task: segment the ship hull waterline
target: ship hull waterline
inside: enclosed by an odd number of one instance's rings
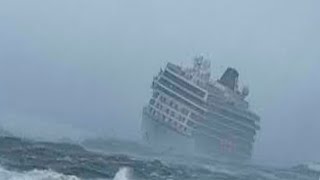
[[[250,160],[250,156],[246,156],[240,155],[234,152],[230,152],[228,148],[222,147],[220,140],[216,140],[211,137],[207,137],[202,134],[197,134],[196,132],[191,136],[187,136],[177,132],[170,127],[155,118],[151,116],[147,113],[142,113],[142,124],[141,128],[143,137],[143,141],[145,145],[152,149],[156,152],[161,154],[182,155],[208,158],[216,160],[228,161],[243,162]]]

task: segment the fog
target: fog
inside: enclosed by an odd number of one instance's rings
[[[0,125],[22,136],[46,138],[81,138],[91,136],[109,136],[135,140],[140,140],[140,124],[142,108],[147,102],[151,94],[150,85],[153,77],[168,61],[188,66],[194,56],[203,53],[212,60],[212,72],[215,78],[219,77],[228,66],[236,67],[240,73],[240,82],[249,86],[251,93],[249,99],[251,106],[261,117],[261,130],[258,136],[254,156],[255,161],[261,163],[288,164],[307,161],[320,161],[320,143],[319,138],[320,116],[318,112],[320,105],[320,85],[319,81],[320,55],[320,14],[319,10],[320,0],[268,0],[262,1],[248,0],[238,1],[226,0],[222,1],[208,0],[193,1],[145,0],[105,0],[32,1],[8,1],[2,0],[0,6]]]

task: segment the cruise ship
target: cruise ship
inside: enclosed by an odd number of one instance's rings
[[[143,108],[142,121],[142,131],[143,139],[146,144],[159,152],[168,153],[194,154],[208,157],[221,158],[235,160],[248,160],[252,157],[253,148],[257,132],[261,128],[259,127],[260,117],[249,109],[249,104],[246,99],[249,94],[249,87],[238,88],[238,82],[239,74],[237,70],[229,67],[219,79],[212,79],[211,74],[210,61],[200,56],[194,59],[193,67],[184,67],[170,63],[155,76],[152,83],[152,96],[147,105]]]

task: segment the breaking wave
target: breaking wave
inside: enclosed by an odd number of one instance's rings
[[[0,167],[0,179],[3,180],[83,180],[73,175],[66,175],[49,170],[34,170],[26,172],[16,172],[7,170],[2,167]],[[113,179],[114,180],[133,180],[132,175],[132,169],[131,169],[127,167],[121,167]],[[109,180],[107,179],[94,179],[97,180]]]
[[[0,180],[166,180],[170,179],[175,180],[212,180],[220,180],[319,180],[320,174],[318,170],[318,164],[301,165],[290,168],[280,169],[272,167],[238,164],[233,164],[201,159],[186,159],[186,157],[178,157],[170,161],[160,157],[148,156],[144,157],[129,155],[127,153],[117,154],[110,153],[105,154],[89,151],[80,145],[67,143],[38,142],[14,137],[0,137]],[[107,143],[107,146],[112,146],[112,143]],[[126,148],[129,146],[122,145]],[[138,148],[131,148],[136,150]]]
[[[26,172],[16,172],[7,170],[1,167],[0,168],[0,179],[3,180],[80,180],[78,177],[74,176],[70,176],[61,174],[53,171],[47,170],[34,170]]]
[[[132,169],[131,169],[127,167],[124,167],[120,168],[118,172],[116,174],[113,180],[133,180],[132,177]]]

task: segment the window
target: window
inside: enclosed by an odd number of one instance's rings
[[[186,120],[184,116],[182,119],[182,122],[186,122],[184,121]]]
[[[175,111],[176,110],[178,110],[178,105],[176,103],[174,106]]]
[[[160,98],[161,103],[162,102],[166,102],[166,98],[162,96]]]
[[[184,115],[188,115],[189,111],[185,108],[182,108],[181,111]]]
[[[153,94],[153,98],[155,98],[155,99],[159,96],[159,92],[154,92]]]
[[[173,101],[170,101],[169,106],[172,107],[173,107]]]
[[[154,105],[155,104],[155,100],[153,99],[151,99],[150,102],[151,105]]]
[[[171,111],[170,114],[172,117],[175,117],[175,112]]]

